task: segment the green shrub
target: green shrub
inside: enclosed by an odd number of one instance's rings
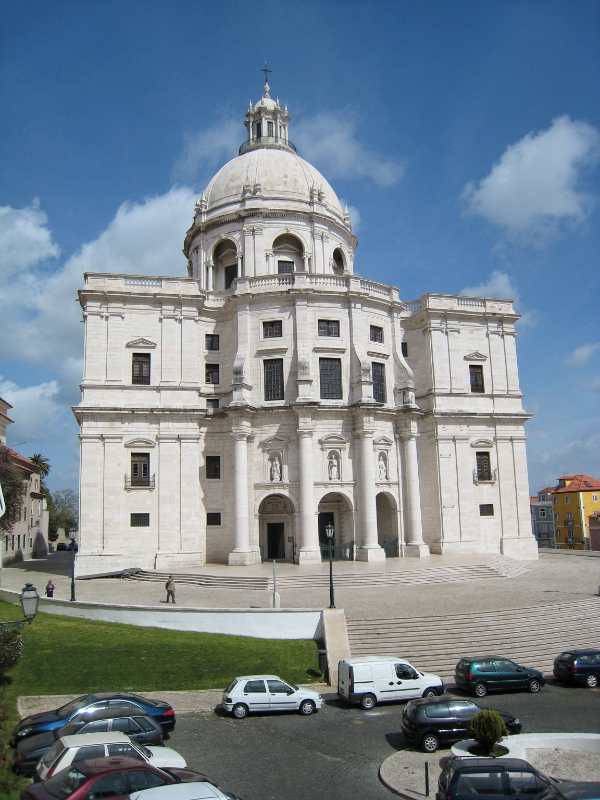
[[[4,675],[4,673],[17,665],[21,659],[23,648],[23,640],[20,631],[15,628],[11,628],[0,634],[0,676]]]
[[[471,737],[476,740],[487,753],[491,755],[494,747],[502,738],[508,734],[504,721],[498,712],[492,709],[484,709],[476,714],[469,722],[468,727],[468,732]]]

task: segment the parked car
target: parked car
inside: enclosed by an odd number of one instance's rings
[[[113,800],[120,800],[131,793],[159,786],[204,781],[216,785],[214,781],[201,773],[187,769],[159,769],[137,759],[122,757],[114,757],[75,762],[65,769],[55,774],[41,783],[35,783],[21,789],[21,800],[63,800],[67,797],[71,800],[98,800],[109,797]]]
[[[147,748],[143,745],[134,743],[125,733],[91,733],[60,737],[39,761],[35,769],[35,777],[41,781],[66,768],[75,761],[118,756],[133,758],[150,764],[158,768],[172,767],[183,768],[187,766],[185,759],[173,749],[161,746]]]
[[[217,797],[220,800],[240,800],[238,797],[228,792],[224,792],[218,788],[207,783],[195,783],[191,784],[171,784],[133,793],[129,796],[129,800],[212,800]]]
[[[449,696],[439,698],[425,698],[410,701],[403,710],[401,730],[406,739],[426,752],[435,752],[441,744],[451,744],[469,737],[467,731],[469,720],[483,708],[473,702]],[[521,721],[511,713],[500,711],[501,716],[510,734],[517,734],[521,732]]]
[[[454,800],[465,795],[477,796],[478,800],[488,797],[492,800],[498,800],[498,796],[512,797],[521,800],[532,798],[552,785],[551,781],[525,760],[513,758],[475,758],[451,757],[439,777],[436,800]]]
[[[67,543],[63,542],[59,542],[56,547],[56,551],[66,551],[68,548]]]
[[[546,682],[543,673],[537,670],[521,666],[510,659],[496,656],[484,656],[473,658],[462,658],[455,667],[455,682],[457,686],[473,693],[478,697],[484,697],[489,691],[526,689],[530,692],[535,693],[539,692]]]
[[[385,656],[366,656],[343,659],[338,664],[338,695],[349,703],[358,704],[364,709],[369,710],[379,702],[411,699],[418,697],[435,697],[444,693],[444,685],[442,679],[435,675],[421,672],[404,659]]]
[[[26,776],[33,777],[37,763],[59,738],[76,734],[82,734],[106,732],[121,732],[127,734],[132,741],[146,745],[163,745],[163,732],[161,726],[143,710],[136,707],[125,707],[120,709],[102,709],[75,715],[70,722],[60,728],[25,738],[18,742],[14,755],[14,766],[16,771]]]
[[[140,708],[144,710],[160,724],[164,732],[169,732],[174,729],[176,720],[174,711],[170,704],[164,701],[145,698],[134,694],[118,692],[99,693],[82,696],[53,711],[34,714],[23,718],[18,725],[14,744],[23,738],[62,727],[76,715],[83,712],[109,708],[114,709],[127,707]]]
[[[572,650],[563,652],[554,660],[553,673],[556,678],[563,681],[587,685],[590,688],[596,688],[600,682],[600,650],[594,649],[588,650]]]
[[[298,711],[306,717],[322,707],[322,698],[317,692],[286,683],[276,676],[272,675],[253,675],[235,678],[223,693],[222,704],[224,709],[238,719],[242,719],[252,712],[283,711]]]
[[[538,796],[537,800],[600,800],[600,782],[596,781],[590,782],[562,781],[551,785],[543,793]]]

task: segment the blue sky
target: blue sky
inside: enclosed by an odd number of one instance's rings
[[[2,3],[0,160],[0,394],[14,405],[7,441],[26,455],[40,451],[52,459],[51,489],[77,488],[78,430],[69,407],[79,401],[83,328],[75,299],[83,270],[185,275],[181,247],[196,195],[245,138],[242,120],[249,101],[261,97],[263,60],[269,61],[272,93],[288,104],[292,118],[290,134],[301,155],[318,167],[351,209],[359,242],[354,270],[362,275],[399,286],[404,301],[428,292],[473,292],[514,297],[522,317],[517,343],[525,408],[535,416],[527,425],[531,492],[566,472],[586,472],[600,478],[600,328],[598,320],[600,105],[600,3],[587,1],[445,2],[201,2],[188,0],[109,2],[36,2]]]

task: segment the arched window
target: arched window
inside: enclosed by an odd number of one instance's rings
[[[227,290],[238,276],[237,249],[235,243],[231,240],[227,239],[219,243],[215,249],[213,255],[213,259],[215,271],[215,290]]]
[[[301,241],[294,235],[288,233],[278,236],[273,243],[273,252],[277,267],[277,272],[280,274],[292,273],[298,271],[303,271],[304,267],[303,258],[303,246]]]
[[[333,253],[332,259],[333,263],[332,265],[334,273],[339,275],[343,274],[344,270],[344,259],[343,254],[341,248],[336,248]]]

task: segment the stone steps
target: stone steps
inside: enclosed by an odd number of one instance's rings
[[[418,667],[445,676],[452,676],[456,664],[461,657],[493,654],[505,656],[546,672],[551,672],[554,659],[561,651],[570,647],[600,647],[600,597],[593,597],[586,600],[502,611],[414,618],[372,619],[347,619],[348,636],[352,655],[388,654],[405,657]]]

